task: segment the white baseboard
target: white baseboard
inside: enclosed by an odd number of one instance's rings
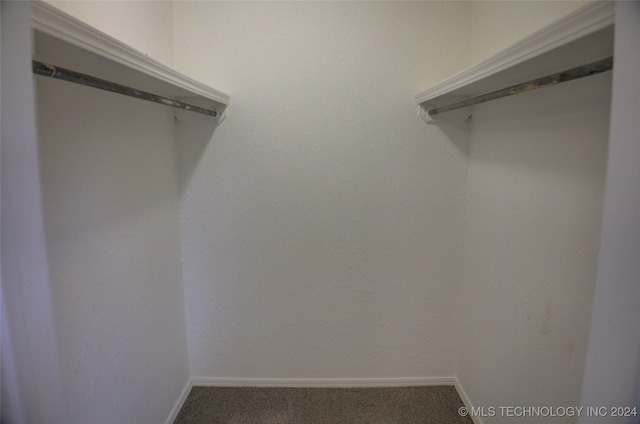
[[[246,387],[359,387],[386,387],[409,386],[438,385],[455,385],[455,377],[418,377],[396,378],[298,378],[279,379],[259,378],[228,378],[206,377],[194,377],[190,380],[194,386]]]
[[[214,377],[190,377],[174,406],[165,424],[172,424],[178,414],[193,386],[242,387],[334,387],[338,388],[345,387],[392,387],[415,386],[453,385],[457,391],[465,406],[470,409],[473,405],[459,381],[456,377],[416,377],[394,378],[300,378],[279,379],[271,378],[236,378]],[[474,424],[483,424],[479,417],[472,417]]]
[[[460,397],[466,408],[470,411],[474,406],[467,394],[463,388],[457,377],[452,378],[455,380],[454,385]],[[474,423],[475,424],[483,424],[483,423],[480,417],[474,416],[472,415],[471,417]]]
[[[191,377],[187,382],[175,404],[171,411],[169,416],[164,424],[173,424],[180,410],[184,404],[193,386],[192,379]]]

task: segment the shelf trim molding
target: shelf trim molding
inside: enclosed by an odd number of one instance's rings
[[[608,71],[613,68],[613,57],[609,57],[605,59],[549,75],[497,90],[481,95],[447,105],[434,108],[427,109],[427,114],[431,117],[454,110],[468,107],[477,104],[497,99],[530,91],[553,86],[561,83],[577,79]]]
[[[34,1],[32,7],[32,28],[98,55],[167,83],[226,106],[231,98],[226,94],[212,88],[174,70],[163,64],[151,58],[146,54],[131,47],[108,35],[72,17],[52,6],[42,1]]]
[[[452,76],[415,96],[415,100],[419,105],[483,79],[576,40],[595,32],[613,25],[615,19],[614,2],[607,0],[590,3],[557,21],[547,26],[485,60]]]

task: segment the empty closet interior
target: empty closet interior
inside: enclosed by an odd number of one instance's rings
[[[192,385],[348,386],[454,384],[467,406],[533,405],[576,406],[593,397],[591,372],[610,360],[600,357],[594,328],[606,328],[596,315],[602,267],[607,187],[611,172],[612,72],[608,71],[432,116],[432,109],[613,56],[613,72],[626,51],[613,50],[618,21],[614,2],[185,2],[2,2],[2,196],[3,420],[16,423],[63,422],[171,423]],[[124,86],[129,95],[60,80],[67,69]],[[510,422],[508,417],[474,418],[480,423]],[[626,28],[640,15],[630,2]],[[146,102],[147,93],[178,101],[162,100]]]

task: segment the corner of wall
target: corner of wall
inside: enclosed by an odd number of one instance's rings
[[[166,424],[173,424],[186,400],[190,392],[194,385],[194,378],[190,377],[187,381],[184,387],[172,409],[165,423]]]
[[[464,389],[462,384],[457,376],[454,379],[454,386],[460,397],[467,411],[465,411],[472,420],[474,424],[483,424],[481,417],[474,413],[475,406]]]

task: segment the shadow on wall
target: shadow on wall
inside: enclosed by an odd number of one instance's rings
[[[215,118],[183,110],[175,109],[175,116],[177,165],[178,195],[181,200],[189,183],[207,146],[212,139],[218,124]]]
[[[449,140],[458,148],[461,153],[468,157],[470,147],[469,138],[469,134],[471,126],[471,116],[461,119],[460,116],[452,116],[445,113],[437,117],[436,124],[439,130],[443,132],[447,138]],[[427,125],[435,125],[430,123]]]

